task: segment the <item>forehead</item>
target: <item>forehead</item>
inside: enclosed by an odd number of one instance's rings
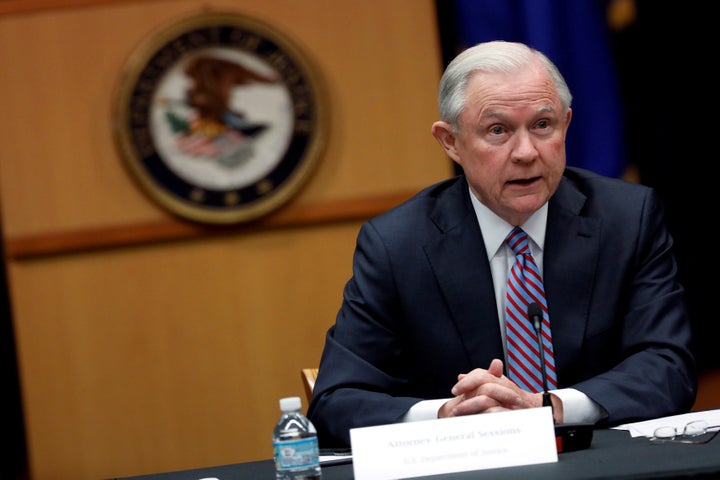
[[[470,77],[466,89],[466,108],[473,111],[490,109],[515,108],[533,106],[537,108],[555,107],[559,113],[561,102],[551,78],[543,68],[526,68],[512,73],[499,72],[493,73],[476,72]]]

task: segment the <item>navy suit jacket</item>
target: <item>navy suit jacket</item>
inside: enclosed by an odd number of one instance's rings
[[[353,275],[344,288],[343,301],[334,325],[328,330],[308,415],[318,430],[321,447],[348,446],[350,428],[395,423],[413,404],[424,399],[449,398],[458,374],[489,366],[492,359],[504,356],[489,262],[464,175],[428,187],[407,202],[366,222],[360,229],[353,261]],[[647,187],[569,167],[549,205],[544,253],[544,280],[550,317],[559,388],[574,388],[589,396],[607,411],[607,425],[686,412],[694,402],[697,385],[694,360],[690,350],[691,330],[682,288],[677,282],[671,237],[664,222],[664,210],[655,192]]]

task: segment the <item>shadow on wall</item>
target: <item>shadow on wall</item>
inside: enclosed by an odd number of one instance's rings
[[[0,410],[2,439],[0,450],[0,480],[25,480],[27,470],[27,457],[24,426],[14,336],[5,265],[0,275],[0,380],[4,394],[3,408]],[[5,256],[0,244],[0,253]]]

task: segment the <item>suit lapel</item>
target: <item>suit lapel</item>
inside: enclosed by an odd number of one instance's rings
[[[569,358],[578,358],[588,317],[595,273],[598,261],[601,223],[597,219],[578,216],[586,197],[564,179],[549,204],[544,259],[543,275],[551,322],[556,365],[559,372],[568,368]]]
[[[431,217],[441,234],[434,240],[427,243],[424,247],[439,286],[451,312],[453,321],[465,346],[470,365],[474,367],[488,368],[490,358],[502,358],[502,345],[498,320],[496,303],[489,264],[482,237],[469,197],[468,187],[465,180],[457,183],[440,197],[436,208]]]

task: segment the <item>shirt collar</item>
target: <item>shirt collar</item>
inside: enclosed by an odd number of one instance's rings
[[[514,226],[499,217],[487,207],[479,201],[471,191],[470,194],[471,201],[479,223],[488,256],[491,260],[503,244],[506,237]],[[547,201],[543,206],[531,215],[528,219],[521,227],[528,235],[537,248],[542,252],[544,249],[544,244],[548,206]],[[535,251],[536,255],[540,252]]]

